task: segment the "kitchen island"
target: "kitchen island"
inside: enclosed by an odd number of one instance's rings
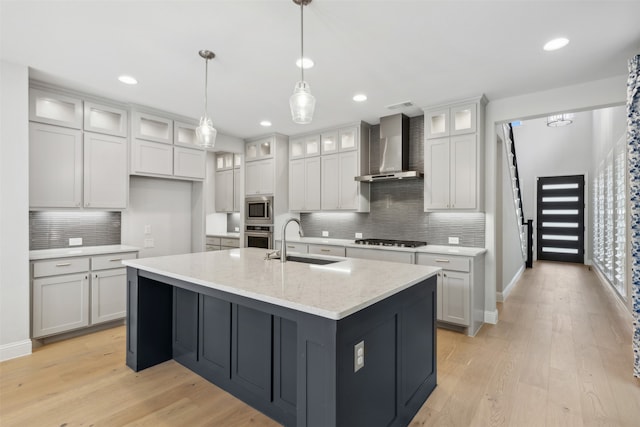
[[[437,268],[340,257],[327,265],[265,259],[266,249],[246,248],[226,251],[189,254],[126,261],[128,286],[127,305],[127,366],[138,371],[173,358],[180,363],[284,425],[307,426],[406,426],[436,386],[436,348],[435,317]]]

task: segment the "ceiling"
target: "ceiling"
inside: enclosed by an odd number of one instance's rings
[[[295,65],[300,49],[300,9],[291,0],[169,1],[56,1],[0,0],[1,59],[30,66],[33,78],[113,99],[144,105],[198,119],[203,110],[204,60],[197,55],[200,49],[213,50],[217,57],[209,63],[209,107],[214,125],[221,133],[244,138],[275,132],[293,135],[360,120],[376,125],[379,117],[402,111],[411,116],[422,114],[420,107],[485,93],[490,100],[627,74],[627,60],[640,52],[640,1],[386,1],[314,0],[304,9],[305,54],[316,62],[304,75],[317,101],[313,123],[306,125],[293,124],[287,103],[301,72]],[[570,38],[570,45],[558,51],[544,52],[541,46],[558,35]],[[140,82],[135,86],[125,86],[116,80],[120,74],[133,74]],[[411,100],[415,107],[391,111],[385,106]],[[365,103],[353,102],[352,95],[361,92],[369,97]],[[274,126],[263,129],[258,123],[267,118]]]

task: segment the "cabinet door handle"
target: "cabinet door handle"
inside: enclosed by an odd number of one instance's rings
[[[69,266],[72,264],[70,263],[60,263],[55,265],[57,266],[55,267],[60,267]]]
[[[121,258],[115,258],[108,260],[111,262],[115,262],[120,261],[123,259]]]
[[[291,246],[287,245],[287,248],[290,249],[294,249],[295,247],[296,246]]]
[[[443,276],[446,277],[447,277],[446,273],[443,273]]]
[[[447,259],[435,259],[436,263],[437,262],[449,263],[451,261]]]
[[[330,250],[328,249],[321,249],[322,252],[330,252]]]
[[[87,280],[88,280],[89,276],[88,278],[88,275],[85,275],[84,279]]]

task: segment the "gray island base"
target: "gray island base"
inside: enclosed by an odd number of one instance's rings
[[[134,372],[173,359],[285,426],[407,426],[436,386],[436,268],[365,260],[348,259],[324,266],[264,259],[265,250],[249,248],[226,251],[181,255],[127,261],[128,298],[126,363]]]

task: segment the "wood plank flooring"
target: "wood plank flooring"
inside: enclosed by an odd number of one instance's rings
[[[500,320],[497,325],[485,325],[474,339],[442,328],[438,330],[438,386],[413,420],[411,426],[640,426],[640,382],[632,377],[631,318],[608,288],[601,285],[593,272],[585,266],[539,261],[525,273],[505,303],[499,306]],[[32,355],[0,363],[0,426],[247,426],[274,426],[278,424],[173,361],[136,373],[125,367],[125,328],[118,327],[37,348]]]

